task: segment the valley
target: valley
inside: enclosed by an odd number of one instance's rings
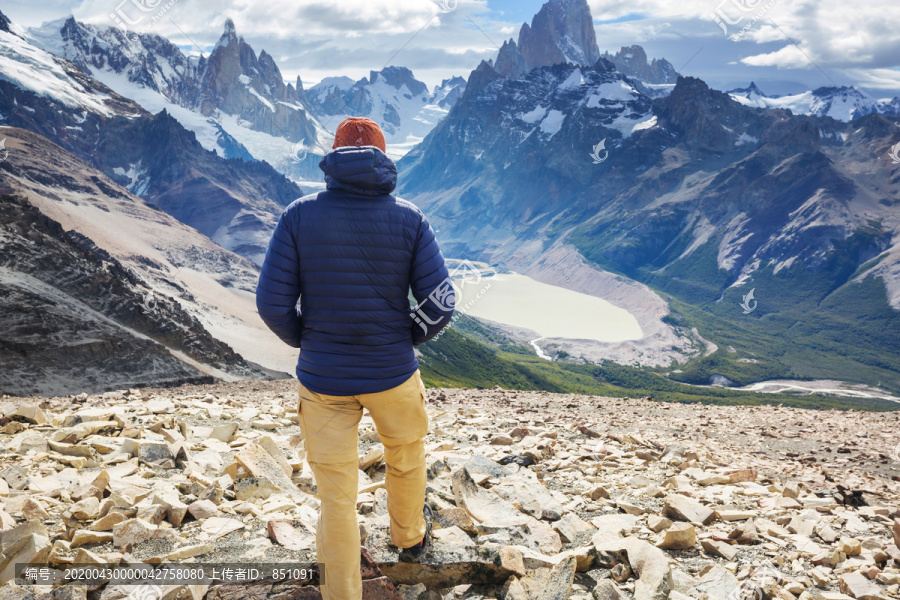
[[[452,76],[429,88],[406,67],[391,63],[360,78],[333,75],[311,84],[283,75],[276,57],[241,36],[241,22],[226,18],[214,47],[187,49],[155,34],[138,35],[69,17],[26,29],[0,18],[0,123],[10,157],[0,164],[1,189],[69,232],[83,236],[133,274],[137,296],[182,308],[209,338],[247,364],[199,360],[166,340],[164,354],[182,371],[225,380],[246,373],[268,377],[291,376],[296,357],[260,324],[254,302],[256,279],[272,229],[284,207],[301,196],[325,189],[317,162],[330,148],[333,127],[347,116],[367,116],[381,123],[399,170],[399,195],[421,207],[433,225],[445,254],[492,266],[481,287],[465,286],[453,330],[420,351],[430,384],[644,395],[689,402],[795,402],[835,406],[858,401],[881,410],[900,394],[900,167],[889,158],[900,143],[898,100],[878,99],[851,85],[819,88],[793,95],[768,95],[756,84],[721,92],[635,44],[602,53],[585,0],[551,0],[512,38],[466,77]],[[3,275],[6,286],[21,288],[26,275],[53,287],[55,271],[18,273],[14,268]],[[128,321],[102,311],[98,314],[145,336]],[[108,389],[97,375],[91,391]]]

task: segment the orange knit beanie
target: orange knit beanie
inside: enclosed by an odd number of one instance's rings
[[[386,153],[386,143],[384,135],[379,126],[373,121],[367,118],[359,117],[351,117],[342,122],[337,128],[333,148],[353,146],[374,146]]]

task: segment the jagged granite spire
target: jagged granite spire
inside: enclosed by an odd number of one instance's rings
[[[524,24],[519,34],[518,49],[524,58],[528,70],[563,63],[573,63],[592,67],[601,56],[597,42],[591,12],[586,0],[549,0],[533,18],[531,25]]]
[[[673,65],[665,59],[654,59],[649,62],[646,52],[641,45],[633,45],[629,47],[622,47],[620,51],[613,55],[607,52],[602,57],[613,63],[619,71],[629,77],[651,84],[676,84],[679,75]]]

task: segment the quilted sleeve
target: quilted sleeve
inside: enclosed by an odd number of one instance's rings
[[[290,346],[296,348],[301,348],[301,315],[297,305],[300,295],[300,260],[291,221],[293,212],[290,208],[282,214],[270,241],[260,275],[256,295],[258,313],[267,326],[283,341]]]
[[[413,331],[413,343],[417,346],[425,343],[433,338],[450,323],[453,316],[456,299],[454,289],[442,254],[435,237],[434,232],[426,218],[422,215],[415,244],[411,278],[411,289],[418,305],[412,309],[411,316],[414,322]]]

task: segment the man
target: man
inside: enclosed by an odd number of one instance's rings
[[[444,260],[427,219],[415,205],[390,195],[396,187],[397,169],[387,155],[384,134],[370,119],[350,118],[338,126],[333,149],[320,163],[326,179],[327,191],[299,199],[284,211],[270,243],[257,288],[257,306],[263,321],[286,343],[301,350],[296,372],[299,380],[299,418],[321,505],[317,531],[317,549],[323,600],[360,600],[362,592],[360,572],[360,537],[356,515],[358,472],[358,425],[364,408],[370,411],[385,449],[386,479],[392,543],[400,549],[400,561],[420,561],[430,546],[430,510],[425,504],[426,471],[424,445],[429,421],[425,409],[425,391],[413,347],[432,339],[451,321],[455,299]],[[409,300],[410,287],[419,306],[412,310]]]

